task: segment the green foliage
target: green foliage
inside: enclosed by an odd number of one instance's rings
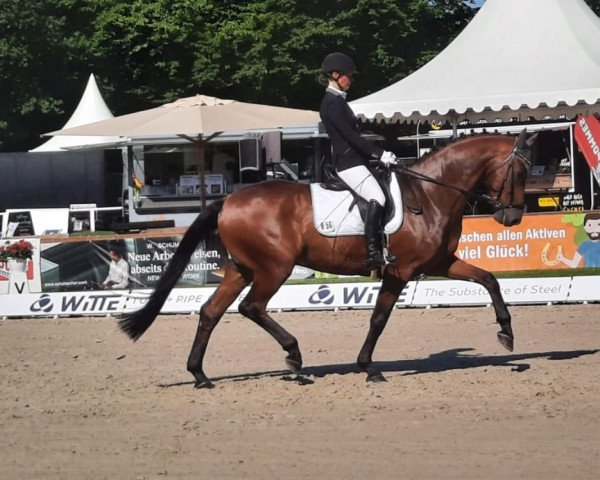
[[[117,116],[198,93],[239,100],[302,108],[317,109],[322,92],[316,81],[321,60],[330,51],[345,51],[355,58],[361,74],[353,86],[352,96],[356,98],[379,89],[401,79],[441,50],[464,26],[474,12],[461,0],[73,0],[0,0],[0,133],[1,149],[9,151],[24,150],[40,144],[39,134],[62,127],[75,107],[90,73],[95,73],[108,105]]]

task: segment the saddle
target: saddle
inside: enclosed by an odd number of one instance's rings
[[[356,205],[360,214],[361,218],[364,222],[368,205],[368,201],[358,195],[345,183],[343,179],[339,177],[332,163],[327,162],[323,164],[323,181],[321,184],[323,188],[334,191],[347,191],[353,196],[354,200],[350,207],[351,210]],[[388,169],[376,166],[369,169],[381,188],[386,201],[384,212],[384,224],[388,222],[394,214],[395,206],[390,187],[390,178],[391,174]]]
[[[313,218],[316,229],[323,235],[332,237],[364,234],[364,223],[368,202],[351,190],[342,179],[338,177],[332,164],[326,162],[323,166],[324,182],[310,184],[313,207]],[[400,189],[396,176],[391,174],[387,168],[375,168],[371,170],[383,190],[386,200],[386,208],[384,216],[384,233],[391,234],[398,230],[402,224],[403,218],[403,207]]]

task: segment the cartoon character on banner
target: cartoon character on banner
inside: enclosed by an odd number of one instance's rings
[[[584,215],[570,215],[565,217],[565,220],[580,228],[577,233],[574,240],[578,246],[573,258],[568,258],[563,255],[562,248],[559,246],[555,260],[548,260],[546,254],[550,243],[546,244],[542,253],[542,259],[546,265],[555,265],[560,262],[570,268],[578,268],[583,261],[582,267],[587,268],[600,267],[600,213],[596,212],[592,212]]]

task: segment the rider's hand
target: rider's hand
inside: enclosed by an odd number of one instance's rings
[[[384,151],[379,159],[381,163],[387,166],[392,165],[396,165],[398,164],[398,160],[396,156],[392,152],[388,151]]]

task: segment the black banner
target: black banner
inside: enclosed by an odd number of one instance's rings
[[[159,237],[155,238],[133,238],[103,241],[90,241],[43,244],[41,252],[42,292],[73,291],[111,289],[146,289],[155,287],[179,245],[181,237]],[[208,241],[199,245],[192,255],[188,265],[177,283],[177,287],[197,287],[221,282],[220,270],[228,257],[215,234]]]

